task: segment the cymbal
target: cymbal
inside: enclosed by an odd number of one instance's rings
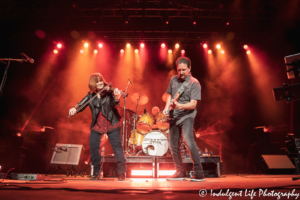
[[[164,93],[162,97],[162,100],[165,102],[167,102],[167,100],[169,96],[169,94],[168,93]]]
[[[148,98],[145,94],[139,93],[133,93],[131,96],[131,100],[135,103],[137,103],[138,98],[139,99],[138,104],[140,105],[144,105],[148,103]]]
[[[122,117],[124,114],[124,107],[120,107],[122,106],[118,107],[118,110]],[[125,114],[128,114],[133,115],[134,113],[135,112],[129,109],[125,109]]]

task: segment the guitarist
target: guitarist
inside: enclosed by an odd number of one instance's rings
[[[81,102],[77,103],[74,107],[69,110],[69,115],[71,116],[75,114],[84,110],[88,105],[90,108],[92,113],[92,117],[91,130],[89,144],[90,144],[91,158],[92,165],[94,166],[94,172],[95,176],[91,177],[91,179],[99,179],[100,172],[100,168],[101,156],[99,153],[100,142],[103,135],[107,133],[110,142],[114,152],[116,161],[117,162],[118,180],[121,181],[125,180],[126,174],[125,175],[126,170],[125,159],[123,149],[121,142],[121,138],[120,129],[122,125],[121,118],[115,106],[119,104],[120,99],[121,95],[120,91],[116,88],[112,93],[106,93],[99,94],[97,93],[108,84],[100,73],[95,73],[90,76],[89,83],[89,88],[90,90],[87,95],[83,98]],[[98,95],[93,100],[87,103],[94,95]]]
[[[201,100],[201,88],[200,84],[196,78],[192,77],[191,72],[191,62],[189,58],[185,57],[179,57],[176,62],[177,71],[178,75],[172,77],[167,90],[167,94],[169,94],[164,111],[162,112],[166,115],[169,115],[170,121],[170,146],[176,170],[175,174],[167,180],[185,180],[185,173],[183,169],[182,160],[179,147],[179,140],[181,132],[187,144],[193,164],[194,175],[191,179],[191,181],[205,181],[205,179],[202,166],[200,162],[200,158],[197,146],[193,136],[193,131],[194,119],[197,112],[196,108],[198,100]]]

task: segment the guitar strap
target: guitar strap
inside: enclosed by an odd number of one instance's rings
[[[186,81],[186,79],[178,90],[176,94],[179,93],[179,96],[177,97],[181,97],[180,96],[187,88],[190,82],[191,81]],[[191,76],[190,79],[192,78]]]

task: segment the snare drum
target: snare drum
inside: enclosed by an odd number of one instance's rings
[[[135,139],[133,142],[133,131],[131,131],[131,135],[128,142],[129,146],[135,145],[137,146],[141,146],[142,144],[142,140],[143,142],[144,135],[139,134],[137,130],[135,128]]]
[[[159,129],[163,131],[167,130],[168,128],[169,130],[169,123],[168,118],[164,115],[162,111],[160,112],[159,112],[157,116],[157,120],[156,125],[157,123],[158,129]]]
[[[153,131],[151,131],[143,138],[142,147],[143,152],[147,155],[156,156],[162,156],[167,153],[168,147],[168,140],[166,136],[161,132],[157,130]]]
[[[148,132],[152,130],[152,127],[154,120],[152,115],[148,113],[146,113],[142,115],[139,119],[136,126],[139,133],[143,135],[148,133]]]

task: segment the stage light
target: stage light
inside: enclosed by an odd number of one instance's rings
[[[61,48],[62,46],[62,44],[58,43],[57,46],[57,48]]]
[[[131,170],[131,175],[134,176],[151,176],[152,174],[152,170]]]
[[[161,45],[161,48],[165,48],[165,44],[163,42]]]
[[[129,48],[130,46],[129,42],[128,44],[127,42],[126,47]]]
[[[166,20],[166,24],[169,24],[168,20],[167,22]]]
[[[185,54],[185,50],[181,50],[181,54]]]
[[[158,175],[161,176],[168,176],[169,174],[169,176],[174,174],[176,171],[177,170],[159,170]]]
[[[248,55],[252,53],[251,52],[250,50],[246,50],[248,51],[246,52]]]
[[[243,47],[244,49],[248,49],[248,45],[244,45]]]
[[[55,49],[54,51],[53,49],[54,54],[57,54],[58,52],[59,51]]]
[[[121,48],[120,53],[124,53],[124,49],[122,49]]]
[[[175,48],[179,49],[177,48],[179,48],[179,44],[177,42],[175,45]]]
[[[81,48],[80,53],[84,53],[84,49],[83,51]]]
[[[144,43],[141,43],[140,46],[142,48],[146,47],[145,46]]]
[[[208,50],[208,54],[211,54],[212,52],[212,50]]]
[[[98,47],[101,48],[103,47],[103,44],[101,43],[99,43]]]
[[[85,43],[84,46],[86,48],[88,48],[89,44],[87,43]]]
[[[193,25],[196,25],[196,21],[195,22],[194,20]]]
[[[223,50],[221,50],[221,54],[224,54],[226,52]]]
[[[19,131],[16,135],[19,137],[21,137],[21,133]]]
[[[207,43],[203,44],[203,48],[207,48],[209,46],[206,44]]]
[[[229,22],[227,22],[226,25],[229,25]]]
[[[135,49],[134,52],[137,53],[140,51],[137,49]]]
[[[218,43],[216,46],[217,49],[220,49],[221,47],[220,43],[219,45]]]
[[[98,52],[98,50],[94,50],[94,54],[97,54]]]
[[[170,50],[169,48],[168,53],[171,54],[172,52],[171,48]]]

